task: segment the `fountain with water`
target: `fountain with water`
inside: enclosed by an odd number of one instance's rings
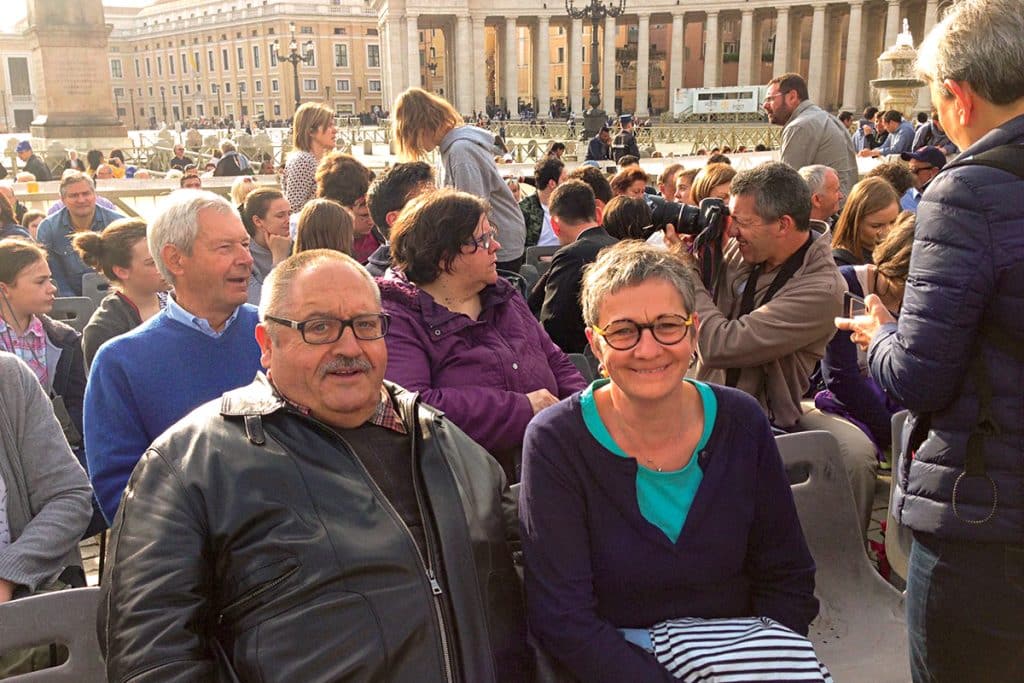
[[[916,54],[908,20],[903,18],[902,31],[897,37],[895,44],[884,51],[877,60],[879,78],[871,80],[870,84],[878,96],[873,99],[879,103],[882,110],[898,110],[907,118],[911,117],[918,101],[917,91],[925,82],[917,78],[914,69]]]

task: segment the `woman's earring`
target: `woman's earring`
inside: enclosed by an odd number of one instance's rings
[[[598,374],[602,377],[608,377],[608,373],[606,369],[603,364],[604,363],[599,363],[598,366]]]

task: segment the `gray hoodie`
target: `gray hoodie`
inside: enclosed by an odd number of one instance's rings
[[[526,227],[522,212],[497,167],[493,157],[500,152],[495,145],[493,133],[467,124],[454,129],[444,136],[439,146],[442,163],[440,181],[443,186],[450,186],[490,201],[491,207],[488,219],[495,230],[501,247],[497,253],[498,262],[508,262],[523,256],[525,249]]]

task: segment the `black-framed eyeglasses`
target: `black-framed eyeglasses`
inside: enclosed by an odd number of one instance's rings
[[[480,248],[483,248],[485,251],[490,249],[492,242],[497,238],[497,231],[492,229],[478,237],[472,236],[468,241],[464,242],[462,246],[473,247],[473,254]]]
[[[611,348],[622,351],[631,349],[639,343],[643,330],[649,329],[657,342],[666,346],[676,345],[685,338],[694,321],[694,315],[684,317],[676,315],[668,315],[660,316],[651,323],[640,323],[630,320],[623,320],[612,322],[605,330],[593,324],[590,328],[597,334],[602,337]]]
[[[923,167],[911,168],[909,169],[913,174],[918,175],[920,172],[934,169],[934,166],[921,166]]]
[[[297,321],[266,315],[265,319],[291,328],[299,331],[304,342],[311,345],[318,345],[334,343],[341,338],[346,328],[351,327],[356,339],[367,341],[379,339],[385,336],[389,328],[390,318],[386,313],[361,315],[345,320],[327,317],[313,318],[303,321]]]

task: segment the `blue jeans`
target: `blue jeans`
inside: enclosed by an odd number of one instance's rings
[[[906,603],[912,676],[914,683],[997,683],[1024,680],[1024,545],[995,544],[942,540],[930,535],[915,532],[909,563]]]

